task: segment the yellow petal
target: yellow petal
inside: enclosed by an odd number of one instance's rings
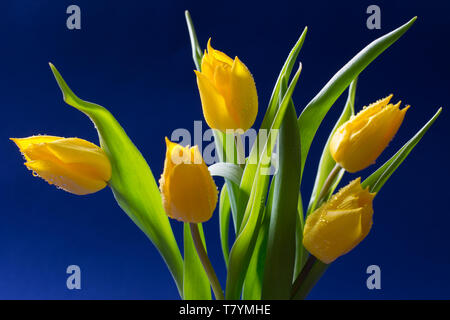
[[[229,95],[230,97],[231,85],[231,68],[227,66],[220,66],[220,65],[215,67],[213,79],[212,84],[213,82],[214,86],[221,96],[223,96],[226,100]]]
[[[347,186],[341,189],[319,208],[309,215],[305,224],[303,238],[303,243],[306,249],[313,255],[324,263],[330,263],[340,256],[350,251],[366,237],[371,229],[373,213],[372,204],[375,194],[368,191],[368,188],[362,189],[359,178],[349,183]]]
[[[217,60],[230,66],[233,64],[233,58],[232,60],[229,56],[222,52],[218,50],[212,48],[211,43],[211,37],[208,41],[207,45],[208,53],[209,56]]]
[[[374,163],[395,135],[404,119],[405,114],[409,107],[399,110],[400,102],[396,105],[388,104],[392,95],[370,105],[342,125],[337,129],[330,142],[330,152],[334,160],[349,172],[355,172],[363,169]]]
[[[27,161],[29,160],[25,154],[23,150],[27,149],[30,145],[42,143],[49,142],[65,138],[56,136],[41,135],[35,135],[37,136],[32,136],[25,138],[10,138],[17,146],[24,156]]]
[[[245,131],[252,126],[256,118],[258,111],[258,98],[255,83],[253,77],[247,67],[236,57],[232,68],[231,83],[231,95],[228,101],[230,105],[229,109],[233,109],[238,113],[239,121],[239,128]]]
[[[210,219],[214,210],[217,201],[215,193],[211,189],[212,181],[207,181],[213,178],[205,179],[208,176],[202,172],[201,166],[196,164],[182,164],[175,167],[170,178],[171,182],[169,191],[171,202],[171,209],[169,213],[171,217],[179,220],[197,223],[203,222]],[[181,183],[182,180],[191,183]]]
[[[356,116],[352,116],[351,121],[348,122],[352,126],[352,130],[358,130],[362,128],[367,122],[370,118],[372,116],[376,114],[381,111],[384,107],[388,105],[393,96],[393,94],[390,95],[373,103],[368,106],[363,108]]]
[[[226,104],[224,97],[220,94],[214,85],[206,76],[199,72],[195,71],[197,78],[197,82],[199,90],[202,103],[203,113],[206,121],[211,128],[220,130],[225,132],[227,128],[236,128],[238,125],[234,120],[232,116],[228,110]]]
[[[81,195],[95,192],[105,187],[111,176],[111,165],[106,155],[103,150],[94,144],[82,139],[76,138],[68,138],[49,136],[34,136],[29,138],[17,139],[12,139],[18,146],[27,161],[25,165],[37,175],[44,179],[51,184],[54,184],[60,188],[75,194]]]
[[[197,223],[203,222],[210,219],[217,203],[218,194],[216,186],[205,164],[197,147],[182,147],[177,144],[171,142],[166,138],[167,149],[164,170],[160,180],[160,188],[164,207],[167,214],[172,218],[186,222]],[[171,159],[175,156],[176,159],[181,159],[181,162],[176,163]]]
[[[246,66],[237,57],[233,60],[229,56],[222,52],[214,49],[211,45],[211,39],[209,39],[205,53],[202,59],[202,72],[196,71],[198,85],[200,93],[205,120],[211,128],[220,130],[224,132],[228,129],[236,130],[241,129],[245,131],[252,126],[256,118],[258,110],[258,101],[255,83],[251,74]]]
[[[72,167],[64,165],[60,163],[43,160],[33,160],[25,163],[25,165],[37,175],[45,180],[50,184],[53,184],[66,191],[78,195],[84,195],[96,192],[102,189],[106,186],[106,182],[98,179],[91,179],[88,177],[81,175]]]
[[[304,231],[305,235],[303,242],[308,251],[321,261],[328,264],[335,260],[339,256],[349,251],[356,245],[356,241],[360,238],[362,233],[361,226],[361,208],[350,210],[328,211],[324,212],[316,211],[309,217],[315,222],[311,227],[311,223],[305,225]]]
[[[211,81],[213,81],[214,78],[215,66],[212,65],[207,57],[206,52],[202,60],[201,67],[201,73]]]
[[[54,141],[46,144],[49,150],[61,161],[68,164],[82,164],[84,167],[89,168],[90,175],[94,178],[109,182],[111,175],[111,165],[106,155],[103,150],[94,144],[82,139],[74,138],[66,138],[68,139]]]

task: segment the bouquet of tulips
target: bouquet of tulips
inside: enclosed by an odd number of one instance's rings
[[[197,82],[205,120],[214,133],[215,151],[220,161],[208,167],[198,147],[182,146],[166,138],[167,150],[163,172],[158,185],[145,159],[113,115],[105,107],[77,98],[56,68],[49,64],[63,95],[64,101],[87,115],[93,122],[98,132],[100,147],[83,139],[41,135],[13,139],[26,159],[25,165],[33,174],[64,190],[78,195],[91,194],[109,185],[121,208],[148,237],[159,251],[173,277],[182,299],[211,299],[213,291],[215,299],[304,299],[332,262],[358,245],[371,231],[373,212],[372,202],[385,183],[424,135],[439,115],[441,109],[400,149],[385,163],[364,179],[358,177],[335,193],[336,189],[345,172],[355,173],[373,164],[397,132],[409,107],[391,103],[392,95],[367,105],[355,114],[354,102],[358,75],[379,55],[400,38],[412,25],[416,18],[369,44],[338,71],[297,116],[292,96],[301,72],[301,65],[292,73],[307,32],[306,27],[289,54],[280,72],[250,152],[246,155],[242,147],[242,137],[253,125],[260,108],[254,79],[245,64],[237,56],[233,59],[226,54],[213,48],[209,39],[205,52],[200,48],[190,15],[186,12]],[[311,198],[305,203],[300,191],[303,172],[309,149],[322,120],[341,94],[348,89],[348,98],[322,152]],[[227,270],[226,287],[222,288],[208,256],[202,224],[210,219],[217,206],[219,213],[221,245]],[[177,244],[168,217],[184,223],[183,251]],[[219,190],[212,176],[224,177],[224,184]],[[229,237],[230,221],[235,236],[232,242]]]

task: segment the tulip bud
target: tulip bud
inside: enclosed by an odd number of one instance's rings
[[[365,238],[371,229],[373,212],[372,203],[375,193],[371,193],[366,189],[362,189],[359,177],[341,189],[319,208],[309,215],[306,221],[303,234],[303,243],[305,248],[313,255],[324,263],[329,264],[337,258],[351,250]]]
[[[191,147],[184,147],[172,142],[166,138],[167,149],[163,173],[159,181],[163,204],[166,212],[169,217],[185,222],[194,223],[199,223],[204,222],[210,219],[217,203],[218,197],[218,191],[214,181],[199,151],[197,146]]]
[[[203,109],[204,116],[206,121],[211,128],[220,130],[225,133],[227,128],[236,130],[241,129],[245,131],[252,126],[256,118],[258,110],[258,101],[256,87],[252,76],[247,67],[236,56],[234,60],[225,54],[212,48],[210,43],[210,39],[202,59],[201,68],[201,72],[195,71]]]
[[[101,148],[92,143],[82,139],[76,138],[67,138],[52,136],[40,135],[23,138],[11,138],[19,148],[26,160],[25,165],[29,170],[33,171],[33,175],[41,177],[49,183],[54,185],[68,192],[79,195],[83,195],[96,192],[104,188],[111,177],[111,165],[109,159]]]
[[[338,164],[349,172],[357,172],[373,164],[378,157],[388,145],[398,130],[404,118],[406,112],[410,106],[409,105],[401,110],[399,109],[401,102],[398,102],[396,105],[388,104],[392,97],[391,95],[366,107],[355,116],[340,126],[333,135],[330,144],[330,152],[333,158]]]

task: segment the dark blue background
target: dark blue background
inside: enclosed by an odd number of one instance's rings
[[[61,191],[34,177],[26,169],[17,148],[8,138],[44,134],[79,137],[98,143],[96,131],[87,117],[64,103],[47,63],[53,61],[74,91],[83,98],[106,106],[117,118],[146,158],[156,178],[162,173],[165,147],[163,138],[177,128],[193,129],[193,121],[203,119],[193,68],[190,45],[184,19],[184,9],[191,11],[202,47],[211,36],[214,47],[244,61],[255,77],[260,103],[259,125],[275,80],[287,54],[305,26],[310,28],[300,58],[304,68],[294,97],[298,113],[338,69],[369,42],[406,22],[415,15],[420,17],[410,31],[366,69],[360,77],[357,95],[357,108],[392,93],[412,106],[397,136],[376,163],[382,164],[425,123],[441,105],[444,109],[442,115],[409,157],[384,187],[375,202],[374,226],[368,237],[355,249],[334,263],[310,294],[311,299],[410,299],[449,298],[450,274],[449,190],[449,96],[450,3],[444,1],[377,1],[382,13],[382,30],[366,29],[366,8],[374,1],[227,1],[38,1],[10,0],[0,4],[0,97],[1,105],[0,148],[2,163],[0,193],[2,204],[0,216],[0,299],[177,299],[178,294],[170,275],[155,248],[116,204],[109,189],[87,196],[79,197]],[[328,114],[317,135],[308,159],[303,184],[305,203],[309,196],[321,150],[345,100],[345,93]],[[210,256],[224,284],[225,272],[218,235],[217,213],[205,226]],[[71,4],[79,4],[82,14],[82,29],[74,32],[66,28],[66,7]],[[66,267],[71,264],[80,265],[82,272],[82,289],[70,291],[66,287]],[[380,265],[382,290],[369,291],[366,287],[366,267],[372,264]],[[182,225],[174,222],[176,238],[181,241]],[[373,166],[360,173],[364,178],[377,167]],[[345,180],[352,179],[358,175],[347,175]]]

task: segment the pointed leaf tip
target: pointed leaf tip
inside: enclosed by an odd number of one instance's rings
[[[373,192],[378,192],[390,177],[405,159],[417,144],[421,140],[424,135],[441,113],[442,106],[427,123],[393,156],[371,175],[367,178],[366,178],[362,184],[363,187],[369,186],[372,193]]]
[[[67,100],[71,98],[75,100],[76,99],[78,99],[69,87],[55,66],[50,62],[49,61],[49,65],[57,83],[60,89],[63,96],[63,100],[67,103],[72,104]]]

